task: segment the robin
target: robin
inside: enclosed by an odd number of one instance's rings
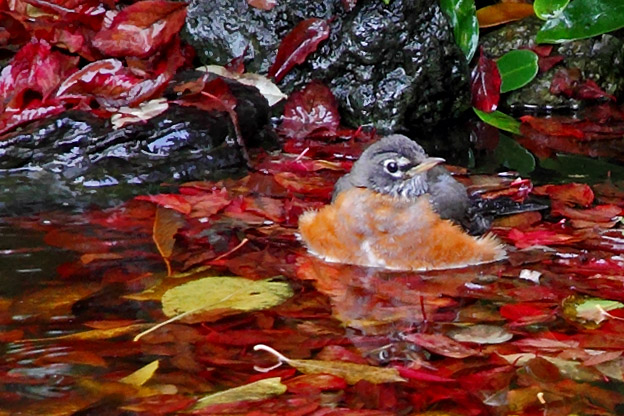
[[[339,179],[335,186],[331,204],[317,211],[306,212],[299,218],[299,230],[301,238],[310,252],[326,261],[399,270],[426,270],[455,268],[495,261],[505,258],[506,254],[500,242],[494,236],[473,237],[464,232],[457,224],[465,215],[470,202],[465,187],[454,179],[447,170],[440,165],[444,159],[429,157],[419,145],[403,135],[392,135],[383,138],[366,149],[348,174]]]

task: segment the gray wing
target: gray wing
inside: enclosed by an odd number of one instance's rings
[[[470,203],[467,191],[464,185],[454,179],[444,167],[438,166],[429,171],[428,177],[429,187],[429,192],[431,196],[431,201],[436,211],[442,218],[449,219],[459,222],[465,217]]]
[[[332,200],[330,201],[334,202],[335,199],[340,192],[347,190],[356,186],[351,182],[352,175],[349,173],[339,178],[334,187],[332,195]]]

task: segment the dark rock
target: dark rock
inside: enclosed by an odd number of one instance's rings
[[[165,112],[143,123],[134,123],[115,130],[109,120],[100,119],[88,113],[71,111],[50,119],[29,124],[20,131],[5,135],[0,144],[0,211],[18,212],[42,208],[47,205],[83,205],[96,201],[111,204],[140,192],[144,193],[164,182],[181,182],[193,180],[214,179],[246,171],[247,162],[237,140],[234,127],[229,115],[224,112],[209,112],[193,107],[170,106]],[[254,88],[228,81],[232,91],[238,99],[236,109],[242,135],[247,145],[257,142],[269,120],[267,101]]]
[[[555,45],[550,56],[563,56],[564,60],[545,73],[539,73],[537,77],[526,86],[503,96],[504,104],[515,110],[573,110],[579,108],[581,104],[578,100],[560,95],[554,95],[549,92],[552,79],[557,71],[562,68],[577,68],[581,70],[583,79],[592,79],[609,94],[617,96],[624,94],[624,42],[621,36],[611,33],[587,39],[578,40]],[[532,17],[515,22],[507,24],[501,28],[491,32],[482,37],[481,44],[489,57],[496,58],[511,50],[524,47],[529,48],[535,45],[535,37],[543,22],[536,18]]]
[[[427,124],[434,124],[457,115],[469,105],[468,72],[463,54],[455,44],[450,26],[437,4],[427,0],[394,0],[387,6],[380,0],[360,0],[354,10],[346,13],[340,0],[323,0],[315,1],[297,0],[281,1],[271,11],[262,11],[249,6],[245,0],[191,0],[186,27],[187,39],[197,50],[204,63],[224,65],[232,59],[245,54],[248,72],[266,73],[274,60],[280,40],[299,22],[307,18],[316,17],[330,20],[331,35],[306,62],[296,67],[281,81],[280,86],[287,93],[301,88],[312,79],[320,79],[328,84],[339,101],[344,123],[354,126],[372,124],[384,133]]]

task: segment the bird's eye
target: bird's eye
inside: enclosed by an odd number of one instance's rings
[[[393,160],[389,160],[384,163],[385,170],[390,173],[393,174],[397,172],[398,172],[399,168],[397,162]]]

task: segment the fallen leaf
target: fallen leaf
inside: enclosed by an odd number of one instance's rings
[[[563,313],[568,318],[583,324],[599,324],[605,320],[614,317],[607,312],[624,307],[624,303],[605,299],[585,297],[578,295],[573,295],[566,298],[563,302]]]
[[[125,377],[119,380],[122,384],[123,383],[131,385],[135,387],[139,387],[146,383],[154,374],[159,367],[159,360],[155,360],[136,371]]]
[[[513,338],[513,334],[506,330],[504,327],[500,326],[481,324],[480,324],[457,328],[449,331],[449,336],[459,342],[471,342],[479,344],[497,344],[505,342]]]
[[[272,279],[258,280],[253,280],[237,277],[207,277],[178,286],[166,291],[162,297],[163,312],[166,316],[171,317],[186,313],[228,309],[240,311],[246,311],[266,309],[280,304],[293,295],[292,289],[288,283]]]
[[[156,210],[154,221],[152,238],[167,267],[167,276],[173,275],[170,261],[172,255],[175,242],[175,236],[180,228],[185,225],[185,221],[180,214],[173,210],[159,206]]]
[[[340,361],[330,361],[295,359],[290,359],[284,356],[275,350],[265,345],[259,344],[254,347],[256,351],[260,350],[268,352],[272,354],[282,363],[286,363],[305,374],[330,374],[341,378],[351,385],[355,384],[363,380],[374,384],[400,382],[405,382],[406,380],[400,376],[399,371],[394,368],[386,368],[346,362]]]
[[[248,384],[223,391],[212,394],[199,399],[193,409],[201,409],[211,405],[236,402],[241,401],[258,401],[285,393],[287,389],[286,385],[282,384],[279,377],[274,377],[261,380]]]

